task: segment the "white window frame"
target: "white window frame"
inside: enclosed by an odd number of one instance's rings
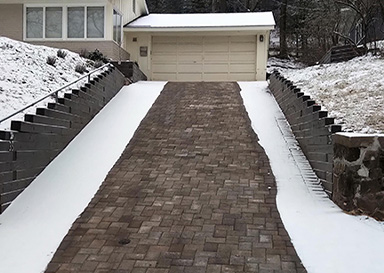
[[[120,31],[121,45],[122,47],[123,42],[124,38],[123,40],[124,31],[123,33],[124,22],[123,24],[124,20],[124,17],[122,13],[119,9],[114,7],[113,9],[113,13],[114,12],[118,13],[121,17],[121,26]],[[118,44],[114,39],[114,30],[113,28],[112,39],[116,44]]]
[[[32,4],[24,5],[23,12],[23,40],[26,41],[85,41],[83,40],[90,41],[103,41],[107,40],[107,5],[90,4],[88,3],[84,4],[78,3],[80,4],[69,4],[65,5],[61,4]],[[104,38],[87,38],[87,7],[104,7]],[[45,38],[46,16],[46,7],[62,7],[62,38]],[[67,28],[68,20],[68,7],[84,7],[84,38],[68,38]],[[27,38],[27,21],[26,16],[27,8],[31,7],[36,8],[43,8],[43,38]]]

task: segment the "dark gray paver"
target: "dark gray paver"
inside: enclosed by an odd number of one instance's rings
[[[168,83],[142,123],[124,152],[87,208],[73,226],[57,251],[46,272],[121,272],[170,273],[183,272],[188,273],[211,272],[305,272],[285,230],[276,207],[276,185],[265,153],[258,143],[257,137],[252,130],[236,83]]]

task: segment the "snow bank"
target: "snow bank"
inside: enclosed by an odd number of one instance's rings
[[[164,86],[165,82],[140,82],[123,88],[110,102],[85,128],[70,144],[34,181],[8,208],[0,217],[0,272],[13,273],[36,273],[43,272],[64,237],[67,233],[72,224],[88,204],[130,140],[139,124],[146,114]]]
[[[58,49],[42,46],[38,46],[9,39],[10,38],[0,37],[0,103],[2,106],[0,110],[0,119],[4,118],[31,103],[43,97],[57,89],[79,78],[82,74],[75,72],[75,66],[80,63],[83,64],[87,61],[77,54],[69,51],[68,50],[65,59],[61,58],[57,58],[55,66],[49,65],[46,63],[48,55],[56,57]],[[0,125],[1,130],[9,128],[9,122]],[[46,102],[51,102],[52,100]]]
[[[382,72],[384,65],[384,58],[373,56],[364,56],[340,63],[314,66],[297,70],[281,70],[281,73],[328,110],[331,117],[336,117],[336,122],[343,125],[343,129],[347,131],[362,133],[384,133],[384,79]]]
[[[309,273],[359,273],[363,272],[378,273],[383,272],[384,264],[384,254],[382,250],[384,243],[384,224],[367,217],[346,215],[331,201],[327,198],[318,182],[316,177],[300,149],[281,110],[267,88],[267,82],[240,82],[242,97],[252,123],[253,128],[260,140],[259,142],[266,152],[270,161],[273,173],[276,179],[278,189],[277,198],[277,206],[285,227],[290,235],[295,248],[305,267]]]

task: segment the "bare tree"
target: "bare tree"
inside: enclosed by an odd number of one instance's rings
[[[350,37],[342,33],[335,33],[352,43],[356,43],[358,45],[362,44],[365,48],[370,39],[375,40],[376,37],[369,37],[370,34],[375,36],[375,33],[370,33],[370,31],[376,31],[372,27],[376,20],[377,11],[383,7],[383,0],[339,0],[335,2],[341,6],[347,7],[355,12],[356,16],[356,25],[361,26],[361,36],[357,41],[353,41]]]

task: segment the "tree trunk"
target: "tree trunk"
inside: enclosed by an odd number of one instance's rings
[[[225,0],[219,0],[219,12],[225,13],[226,11],[227,13],[227,1]]]
[[[286,58],[288,57],[287,42],[287,6],[288,0],[283,0],[280,7],[280,57],[282,58]]]
[[[217,4],[217,1],[216,0],[212,0],[211,4],[212,10],[213,13],[217,12],[217,6],[216,8]]]

